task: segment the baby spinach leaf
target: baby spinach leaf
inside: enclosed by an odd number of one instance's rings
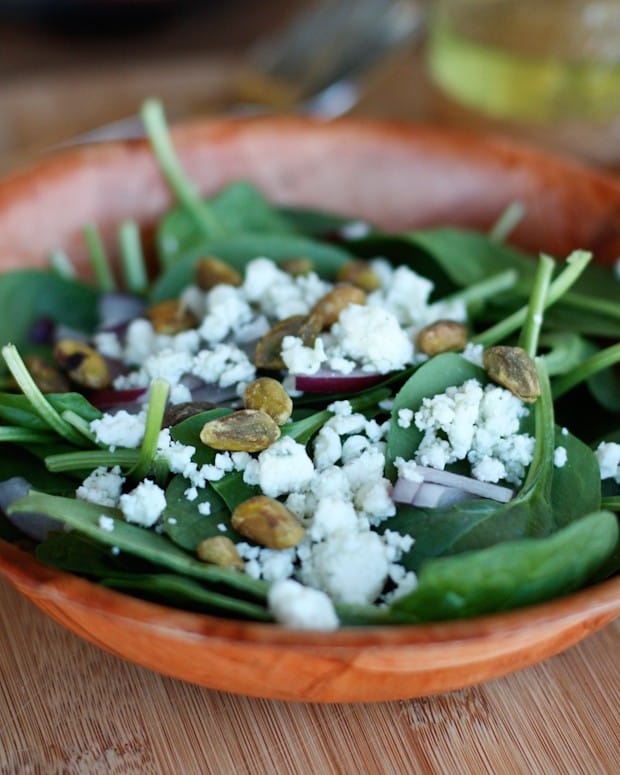
[[[102,578],[117,573],[140,573],[151,572],[157,569],[155,565],[124,553],[113,554],[109,546],[87,537],[76,531],[68,532],[50,532],[47,538],[37,546],[35,552],[37,559],[43,563],[65,571],[75,573],[92,578]]]
[[[224,502],[231,513],[236,507],[250,498],[261,494],[261,490],[258,486],[250,485],[245,482],[243,478],[243,472],[239,471],[229,473],[218,481],[211,482],[211,486]]]
[[[169,604],[186,609],[203,611],[235,618],[241,618],[259,621],[272,621],[272,617],[266,608],[251,602],[222,593],[206,587],[193,579],[173,574],[134,574],[123,576],[117,575],[102,579],[101,584],[106,587],[130,593],[156,602]]]
[[[212,255],[228,263],[239,271],[243,271],[248,262],[258,257],[267,257],[277,262],[288,258],[302,256],[313,261],[317,272],[322,276],[333,277],[340,266],[350,260],[351,255],[341,248],[331,244],[319,242],[306,237],[293,235],[240,233],[230,237],[213,240],[206,240],[181,257],[166,270],[154,284],[151,293],[152,302],[177,297],[185,287],[193,282],[195,265],[198,260],[206,255]]]
[[[200,542],[207,538],[222,535],[226,535],[234,540],[238,538],[238,534],[230,529],[230,511],[220,496],[209,486],[199,489],[197,498],[190,502],[184,494],[190,485],[187,479],[181,476],[175,476],[169,484],[166,490],[166,497],[167,505],[162,517],[162,521],[165,532],[175,544],[188,551],[195,552]],[[212,511],[207,515],[200,513],[197,506],[204,503],[209,503]],[[226,524],[226,531],[219,531],[219,524]]]
[[[261,234],[287,234],[295,231],[290,220],[282,215],[273,207],[256,187],[244,181],[239,181],[229,185],[214,196],[206,200],[214,217],[228,234],[246,233]],[[205,232],[197,227],[195,218],[184,207],[178,207],[169,211],[159,222],[156,237],[158,253],[163,265],[168,266],[205,241]]]
[[[347,224],[351,223],[351,218],[332,213],[319,210],[298,208],[289,208],[285,207],[278,210],[279,214],[289,225],[291,231],[316,238],[328,238]]]
[[[231,413],[231,409],[221,408],[215,408],[192,416],[175,425],[171,429],[171,436],[173,440],[177,441],[186,446],[193,446],[196,450],[192,458],[198,465],[209,464],[213,464],[215,457],[216,451],[203,443],[200,439],[200,433],[205,423]]]
[[[610,512],[600,511],[585,516],[547,538],[526,538],[455,556],[429,561],[420,570],[417,590],[393,603],[392,610],[409,614],[413,621],[426,621],[465,617],[509,609],[541,602],[578,589],[592,577],[614,550],[618,540],[618,526],[616,518]]]
[[[412,459],[424,435],[412,423],[410,427],[405,429],[399,425],[398,418],[400,409],[410,409],[415,412],[419,409],[425,397],[432,397],[445,391],[448,387],[461,385],[469,379],[476,379],[485,384],[488,380],[484,370],[466,360],[460,355],[453,353],[443,353],[425,362],[409,378],[395,396],[387,439],[386,458],[386,474],[391,479],[397,474],[393,463],[398,456],[406,460]]]
[[[103,586],[127,592],[156,602],[172,604],[186,609],[197,610],[268,621],[270,616],[264,607],[225,593],[221,587],[210,588],[193,579],[170,573],[163,573],[154,565],[121,552],[117,555],[112,554],[109,548],[76,532],[66,533],[53,533],[36,548],[36,556],[39,561],[58,569],[97,579]]]
[[[31,453],[20,445],[8,444],[2,447],[2,454],[0,454],[0,482],[15,477],[25,477],[34,488],[47,492],[60,495],[72,494],[75,490],[75,483],[70,479],[60,474],[51,473],[43,463],[41,459]]]
[[[9,509],[10,513],[26,511],[40,512],[60,520],[76,530],[106,545],[118,547],[121,552],[125,552],[181,574],[191,576],[213,584],[222,584],[261,599],[265,597],[268,586],[236,571],[203,563],[172,543],[168,538],[152,531],[124,522],[118,510],[70,498],[64,498],[35,491],[31,491],[27,496],[13,503]],[[98,521],[102,515],[114,518],[114,527],[112,531],[102,529]]]
[[[97,303],[98,291],[77,280],[64,278],[51,271],[43,270],[17,270],[0,275],[0,307],[2,314],[0,321],[0,344],[12,343],[18,346],[23,353],[29,353],[29,335],[34,323],[44,317],[78,330],[91,331],[97,323]]]
[[[49,430],[49,425],[33,408],[30,399],[23,394],[5,393],[0,393],[0,418],[14,425],[34,430]],[[100,418],[102,413],[97,409],[81,394],[73,392],[68,393],[46,394],[46,399],[59,414],[68,411],[72,411],[88,422]]]

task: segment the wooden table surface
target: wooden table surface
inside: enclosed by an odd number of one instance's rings
[[[126,773],[240,774],[283,773],[618,773],[620,756],[620,621],[540,665],[478,687],[431,698],[367,705],[302,705],[238,697],[182,683],[121,661],[68,633],[28,603],[4,582],[0,582],[0,773],[84,773],[88,775]],[[154,88],[181,116],[197,112],[237,66],[239,53],[255,34],[284,19],[298,3],[265,0],[261,21],[250,24],[236,0],[227,5],[213,4],[210,11],[145,32],[133,46],[128,38],[115,43],[62,37],[59,33],[0,23],[0,167],[12,167],[73,133],[123,115]],[[395,58],[369,87],[368,95],[356,110],[363,115],[428,118],[417,51]]]

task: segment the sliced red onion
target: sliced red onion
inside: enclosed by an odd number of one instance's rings
[[[409,479],[403,477],[399,477],[396,482],[393,489],[392,496],[393,502],[401,503],[412,504],[417,492],[422,484],[422,480],[415,482]]]
[[[51,345],[55,340],[56,323],[51,317],[43,316],[34,321],[28,333],[28,341],[34,344],[43,345]]]
[[[436,484],[459,489],[464,491],[472,495],[490,499],[505,503],[510,501],[514,495],[514,491],[509,488],[442,470],[418,465],[415,470],[423,477],[424,481]]]
[[[108,292],[100,295],[98,303],[99,325],[97,330],[104,331],[117,331],[126,326],[129,322],[142,315],[146,307],[145,302],[137,296],[131,294],[116,292]]]
[[[358,369],[348,374],[326,369],[311,375],[294,375],[295,381],[295,389],[301,391],[309,393],[321,393],[358,392],[379,383],[387,376],[376,372],[366,372]]]
[[[412,505],[421,508],[447,508],[461,501],[472,498],[471,495],[463,490],[448,486],[431,483],[426,481],[421,483],[412,501]]]
[[[62,529],[63,523],[41,512],[23,512],[12,514],[7,513],[8,507],[15,501],[27,495],[32,486],[24,477],[13,477],[0,483],[0,509],[5,514],[8,521],[26,535],[37,541],[44,541],[50,531]]]
[[[127,409],[131,407],[141,408],[148,392],[146,388],[136,388],[120,390],[115,390],[111,389],[103,389],[90,392],[88,396],[90,402],[97,408],[103,411],[109,409]]]

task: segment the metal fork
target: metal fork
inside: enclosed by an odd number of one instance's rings
[[[356,104],[363,92],[363,81],[383,59],[414,39],[423,30],[422,0],[318,0],[316,4],[301,13],[281,32],[260,41],[249,50],[246,65],[240,78],[232,84],[225,105],[218,103],[218,109],[233,112],[294,110],[330,118],[344,114]],[[142,125],[138,116],[131,116],[87,132],[69,141],[71,145],[143,136]]]

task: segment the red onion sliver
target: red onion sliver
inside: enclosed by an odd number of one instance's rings
[[[418,465],[415,470],[423,477],[424,481],[432,483],[462,490],[470,494],[504,503],[510,502],[514,495],[514,491],[509,488],[442,470]]]
[[[357,392],[381,382],[387,375],[374,372],[354,371],[349,374],[345,374],[331,370],[321,370],[311,375],[295,375],[295,389],[309,393],[324,393]]]
[[[124,390],[104,389],[89,392],[88,399],[92,405],[101,410],[112,408],[116,409],[125,408],[130,405],[141,403],[147,392],[147,388],[133,388]]]
[[[401,503],[412,504],[417,492],[423,481],[415,482],[400,476],[395,483],[392,494],[392,498],[394,502]]]
[[[29,537],[37,541],[44,541],[50,531],[62,529],[62,523],[46,514],[38,512],[20,512],[8,515],[7,510],[11,503],[27,495],[31,488],[31,483],[22,477],[13,477],[0,483],[0,509],[11,523]]]
[[[421,483],[411,504],[420,508],[447,508],[459,502],[471,498],[470,494],[462,490],[447,486],[431,483],[426,481]]]

